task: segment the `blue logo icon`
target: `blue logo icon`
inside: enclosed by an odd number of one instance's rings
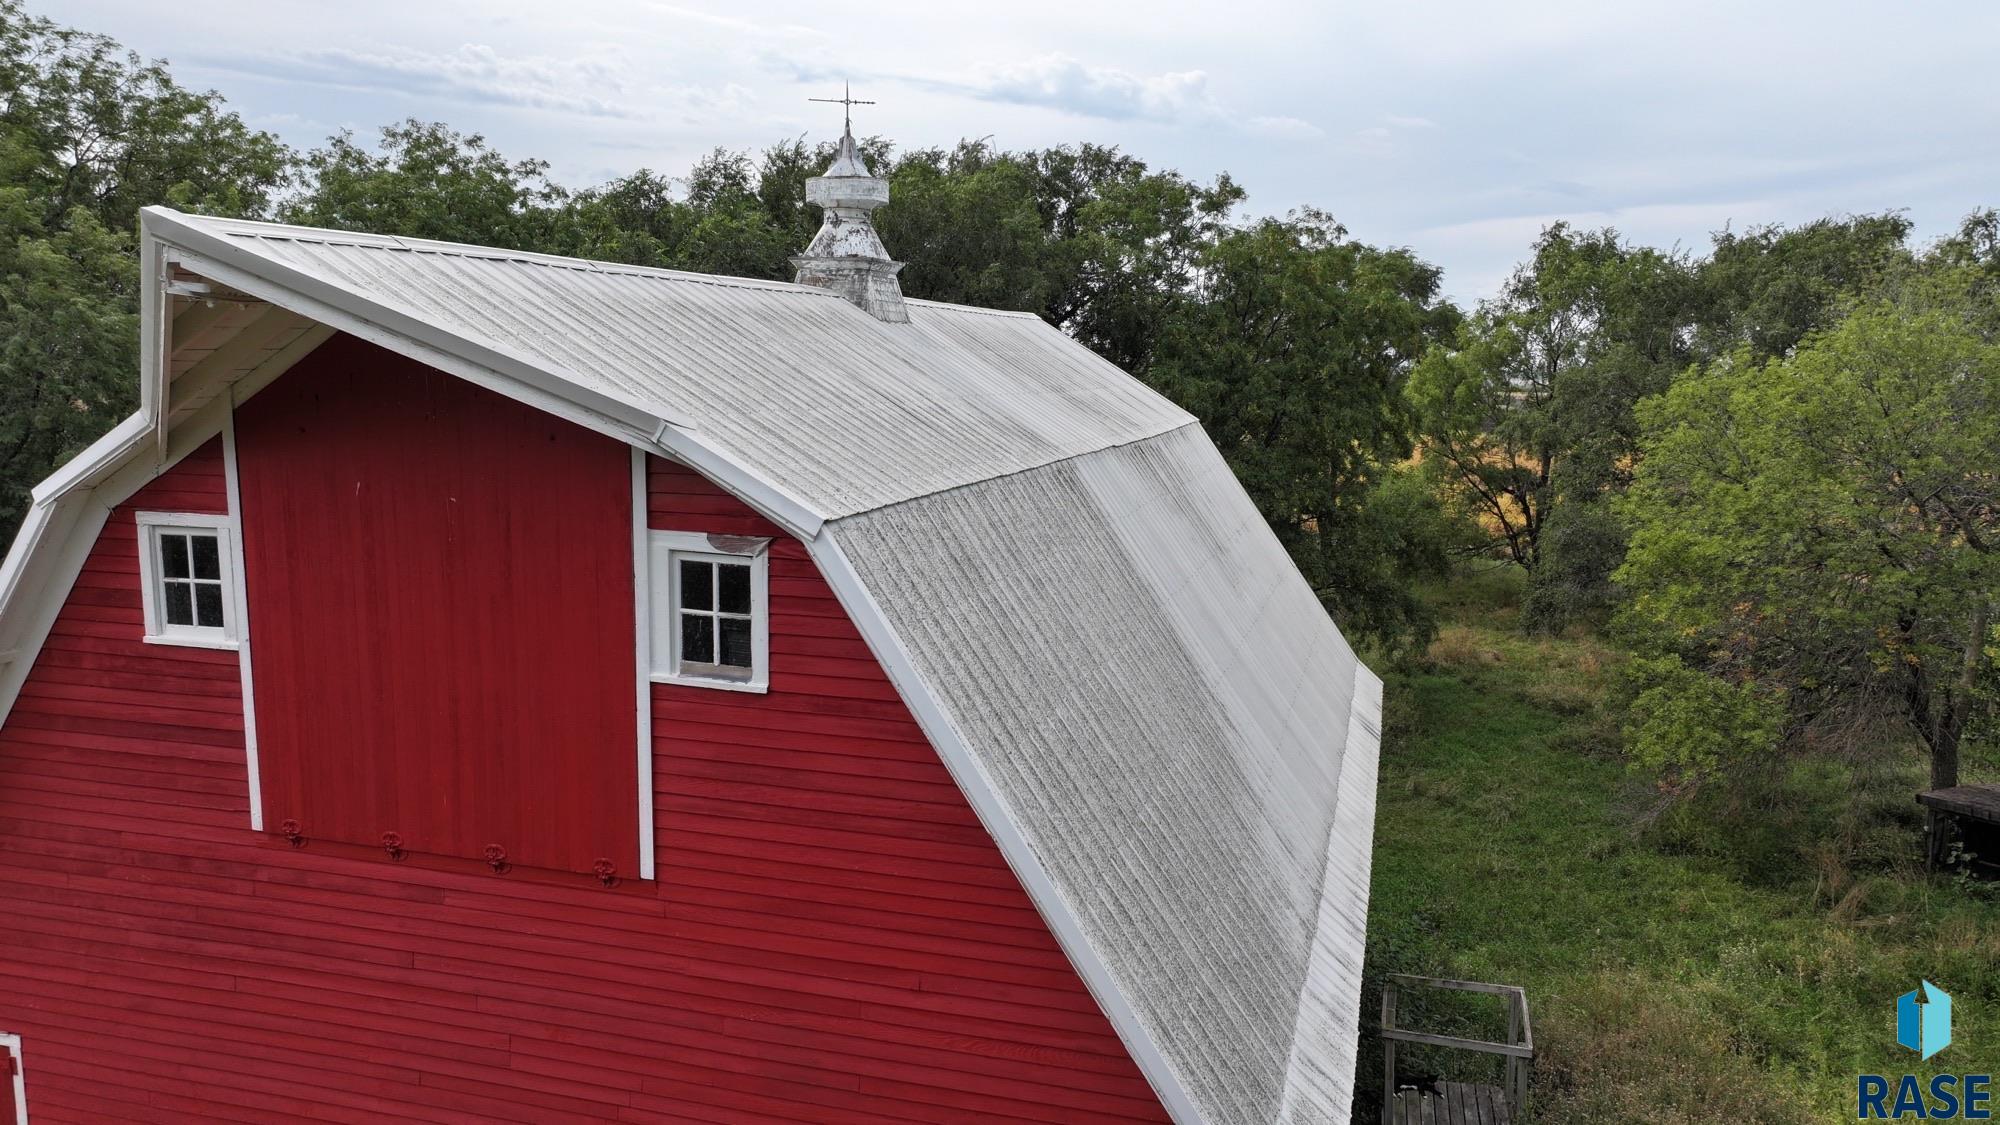
[[[1905,1048],[1918,1052],[1923,1060],[1928,1060],[1951,1043],[1951,996],[1925,979],[1921,984],[1921,992],[1914,990],[1901,996],[1898,1001],[1897,1041]]]

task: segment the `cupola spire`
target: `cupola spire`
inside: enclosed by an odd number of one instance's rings
[[[851,98],[851,89],[844,87],[842,99],[808,99],[844,105],[844,130],[834,160],[822,175],[807,180],[806,200],[823,208],[823,225],[804,252],[791,260],[797,270],[795,282],[834,290],[881,321],[904,324],[909,320],[897,276],[903,264],[892,260],[872,224],[871,212],[888,201],[889,183],[873,174],[858,149],[851,129],[851,106],[875,103]]]

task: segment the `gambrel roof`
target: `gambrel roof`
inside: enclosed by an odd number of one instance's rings
[[[226,425],[227,407],[338,329],[698,469],[802,539],[1169,1110],[1178,1122],[1343,1122],[1349,1117],[1373,820],[1381,683],[1356,657],[1193,418],[1034,316],[909,301],[910,324],[886,324],[826,290],[413,240],[188,216],[157,207],[144,213],[143,409],[44,484],[0,575],[0,705],[10,703],[109,506],[168,457]],[[199,298],[219,292],[263,304],[228,313]]]

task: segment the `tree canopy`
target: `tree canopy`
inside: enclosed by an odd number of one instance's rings
[[[1614,230],[1550,225],[1500,292],[1465,316],[1446,299],[1439,271],[1410,250],[1365,245],[1322,212],[1243,216],[1244,190],[1225,174],[1203,183],[1100,144],[1013,151],[983,140],[906,151],[877,136],[861,146],[893,194],[876,218],[910,296],[1033,312],[1196,414],[1337,621],[1360,637],[1418,654],[1431,626],[1417,589],[1459,554],[1496,557],[1529,573],[1525,623],[1544,630],[1618,617],[1658,677],[1641,693],[1632,734],[1644,757],[1666,764],[1668,716],[1734,706],[1678,764],[1729,758],[1723,747],[1793,738],[1822,679],[1791,684],[1762,664],[1777,648],[1763,640],[1751,665],[1718,637],[1817,635],[1819,603],[1718,561],[1744,557],[1774,568],[1835,565],[1751,521],[1807,511],[1853,467],[1807,466],[1809,438],[1825,438],[1834,402],[1877,363],[1910,380],[1944,380],[1945,349],[1993,339],[2000,308],[2000,217],[1980,210],[1937,246],[1913,251],[1910,220],[1896,212],[1718,232],[1706,254],[1634,245]],[[832,145],[789,139],[752,151],[716,149],[677,174],[644,168],[585,188],[556,183],[548,166],[436,121],[403,120],[366,139],[344,132],[301,154],[243,123],[219,95],[180,88],[164,66],[0,2],[0,529],[17,525],[31,485],[134,407],[137,351],[135,217],[145,204],[759,278],[786,279],[820,221],[803,188],[832,158]],[[1844,435],[1902,466],[1975,453],[1993,404],[1961,387],[1933,393],[1908,386],[1891,398],[1899,428]],[[1872,593],[1896,589],[1965,552],[1939,540],[1926,553],[1843,557],[1847,579]],[[1759,432],[1772,460],[1737,466],[1768,513],[1748,507],[1701,453]],[[1936,689],[1949,636],[1928,594],[1907,643]],[[1893,497],[1861,490],[1853,499],[1885,527]],[[1841,666],[1885,700],[1852,647]],[[1651,628],[1679,630],[1664,648],[1637,640]]]
[[[1960,744],[1991,713],[1996,635],[1991,607],[2000,585],[2000,337],[1971,277],[1953,270],[1908,281],[1895,292],[1867,301],[1783,358],[1761,359],[1752,344],[1687,376],[1640,410],[1648,431],[1636,484],[1622,504],[1634,536],[1618,579],[1632,594],[1618,618],[1622,633],[1647,657],[1635,667],[1639,690],[1629,729],[1633,750],[1643,761],[1702,772],[1789,742],[1848,743],[1884,714],[1904,721],[1931,753],[1933,785],[1957,784]]]
[[[1205,247],[1195,262],[1200,285],[1169,317],[1148,379],[1199,417],[1306,577],[1342,622],[1368,635],[1394,640],[1428,637],[1430,620],[1411,590],[1416,578],[1443,573],[1448,559],[1438,520],[1412,518],[1405,485],[1384,487],[1410,452],[1410,409],[1403,392],[1413,357],[1451,330],[1459,314],[1439,296],[1440,273],[1405,251],[1386,251],[1355,242],[1328,215],[1306,211],[1285,220],[1267,220],[1230,232]]]
[[[0,0],[0,530],[17,526],[33,484],[135,407],[138,342],[134,229],[140,207],[157,202],[224,215],[263,214],[287,176],[289,153],[273,136],[247,128],[216,94],[191,92],[177,85],[161,64],[144,62],[105,37],[74,31],[26,14],[18,0]]]
[[[1666,389],[1675,372],[1687,363],[1696,286],[1687,257],[1629,245],[1614,230],[1578,231],[1560,222],[1547,229],[1498,297],[1484,304],[1456,336],[1433,347],[1420,364],[1410,389],[1426,463],[1445,489],[1492,529],[1499,550],[1531,574],[1529,620],[1546,627],[1606,609],[1614,601],[1608,578],[1622,550],[1622,537],[1603,500],[1624,489],[1638,440],[1634,404]]]

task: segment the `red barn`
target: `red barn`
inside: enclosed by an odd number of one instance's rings
[[[143,224],[142,409],[44,484],[0,575],[0,1037],[19,1121],[1345,1122],[1350,1108],[1380,695],[1194,419],[1032,316],[904,300],[867,213],[887,197],[845,138],[841,158],[810,190],[829,218],[793,285],[693,275],[468,246],[147,212]]]

